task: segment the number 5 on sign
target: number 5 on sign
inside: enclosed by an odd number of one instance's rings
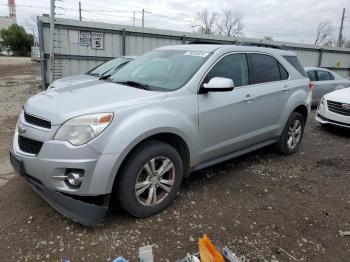
[[[92,48],[95,49],[99,49],[103,50],[104,48],[104,33],[94,32],[93,31],[91,36],[92,42]]]

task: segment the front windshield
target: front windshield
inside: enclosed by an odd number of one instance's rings
[[[113,82],[127,82],[129,81],[141,83],[148,86],[150,90],[171,91],[178,89],[190,80],[190,79],[204,63],[210,55],[209,53],[194,51],[168,50],[154,50],[136,59],[120,70],[109,79]]]
[[[89,75],[97,76],[101,77],[107,74],[111,73],[125,64],[130,60],[129,58],[119,57],[106,62],[96,67],[88,72]]]

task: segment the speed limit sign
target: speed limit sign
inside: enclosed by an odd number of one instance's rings
[[[91,47],[94,49],[99,49],[103,50],[104,48],[104,33],[94,32],[92,32],[91,35],[91,39],[92,43]]]

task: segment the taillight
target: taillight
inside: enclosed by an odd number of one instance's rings
[[[315,86],[313,82],[310,81],[308,85],[308,86],[311,91],[314,87]]]

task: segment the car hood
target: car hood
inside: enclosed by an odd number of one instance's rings
[[[98,77],[89,75],[87,74],[78,74],[80,75],[76,75],[62,78],[54,81],[50,86],[51,86],[54,88],[58,88],[70,86],[72,85],[85,83],[99,79]]]
[[[326,100],[331,100],[336,102],[345,103],[349,103],[350,105],[350,88],[345,88],[343,89],[342,89],[326,94],[325,97]]]
[[[50,120],[53,125],[60,125],[68,119],[81,115],[93,113],[106,112],[114,112],[127,107],[158,101],[166,97],[166,92],[158,92],[139,89],[132,87],[103,81],[99,81],[99,84],[87,86],[76,85],[69,88],[53,89],[42,92],[29,98],[24,107],[24,109],[27,113]]]

